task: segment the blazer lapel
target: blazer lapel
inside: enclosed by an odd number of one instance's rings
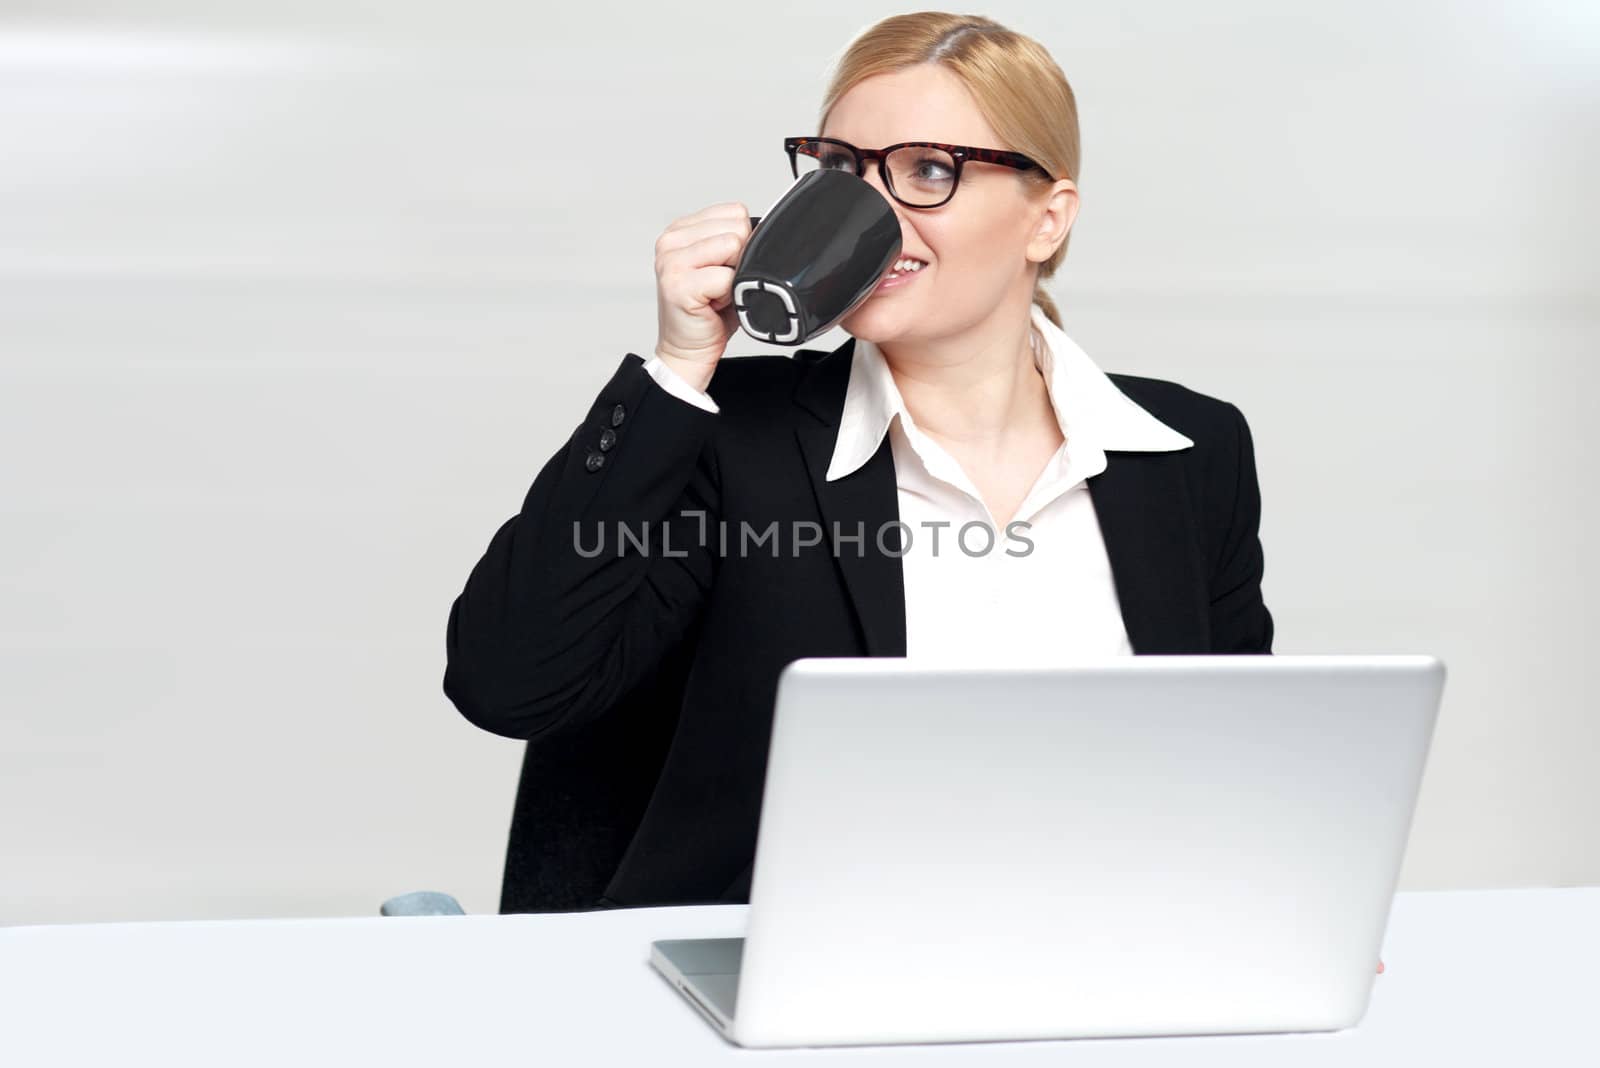
[[[1130,643],[1136,654],[1209,653],[1210,641],[1206,577],[1193,531],[1187,488],[1175,454],[1107,451],[1108,468],[1087,481],[1101,530]]]
[[[863,535],[859,551],[854,542],[844,542],[834,558],[860,624],[868,656],[902,657],[906,655],[905,603],[903,570],[898,552],[901,546],[899,527],[888,526],[898,521],[898,494],[890,437],[886,434],[871,460],[848,476],[829,483],[825,477],[832,457],[854,348],[854,338],[806,368],[798,384],[794,399],[809,415],[800,416],[795,433],[804,458],[822,518],[825,544],[831,540],[835,526],[842,536]],[[878,548],[880,530],[889,554]]]
[[[1136,654],[1207,653],[1210,649],[1209,610],[1206,575],[1195,534],[1188,490],[1175,454],[1107,450],[1107,469],[1087,480],[1131,645]],[[864,467],[833,483],[825,480],[836,438],[854,346],[854,338],[807,366],[796,388],[795,402],[809,414],[798,421],[796,431],[828,538],[835,523],[842,534],[864,533],[860,554],[850,542],[834,558],[859,620],[869,656],[906,656],[904,579],[900,557],[879,551],[877,531],[899,519],[897,486],[889,435]],[[884,540],[891,550],[899,549],[898,528],[890,528]]]

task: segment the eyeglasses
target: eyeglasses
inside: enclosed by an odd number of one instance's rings
[[[846,169],[864,178],[866,161],[876,160],[886,189],[894,199],[909,207],[928,208],[940,206],[951,199],[958,184],[964,163],[969,161],[1002,165],[1022,170],[1045,169],[1026,155],[1010,151],[969,147],[928,141],[902,142],[879,150],[858,148],[842,140],[818,137],[791,137],[784,140],[795,179],[816,169]]]

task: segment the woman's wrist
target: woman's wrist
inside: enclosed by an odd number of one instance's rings
[[[715,362],[703,362],[686,359],[666,354],[658,346],[654,352],[664,365],[675,373],[686,383],[700,392],[706,391],[715,368]]]

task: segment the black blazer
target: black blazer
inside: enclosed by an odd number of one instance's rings
[[[825,482],[854,350],[852,338],[836,350],[723,359],[707,388],[721,412],[709,413],[665,392],[628,352],[570,437],[538,473],[519,513],[498,529],[449,613],[444,691],[468,721],[495,734],[529,741],[513,823],[502,911],[526,911],[519,895],[561,908],[748,901],[776,682],[781,667],[802,656],[904,656],[906,640],[902,573],[894,539],[879,543],[872,533],[898,520],[897,487],[888,434],[870,462],[841,480]],[[1260,500],[1250,431],[1238,407],[1172,382],[1113,373],[1109,377],[1128,397],[1197,444],[1174,452],[1107,452],[1108,468],[1088,482],[1134,653],[1270,653],[1274,623],[1261,594]],[[820,528],[865,539],[797,549]],[[776,538],[753,542],[776,521]]]

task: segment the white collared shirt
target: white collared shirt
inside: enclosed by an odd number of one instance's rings
[[[871,341],[857,340],[827,481],[834,481],[855,471],[876,453],[886,432],[890,434],[906,552],[902,559],[908,657],[942,662],[1044,664],[1132,653],[1087,480],[1107,468],[1106,450],[1169,451],[1192,447],[1194,441],[1163,423],[1126,396],[1036,304],[1031,316],[1046,345],[1036,356],[1065,442],[1045,465],[1010,522],[998,529],[974,484],[951,455],[915,425],[880,349]],[[653,355],[644,364],[651,377],[677,397],[712,412],[719,408]]]

